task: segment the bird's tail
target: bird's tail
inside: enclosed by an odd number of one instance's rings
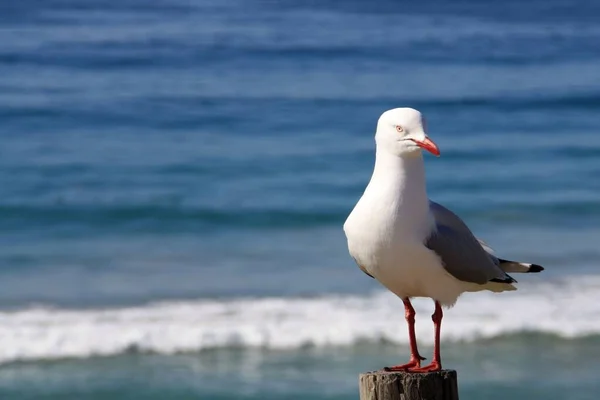
[[[513,261],[501,259],[497,259],[499,260],[499,266],[504,272],[509,273],[535,273],[543,271],[545,269],[541,265],[528,263],[525,263]]]

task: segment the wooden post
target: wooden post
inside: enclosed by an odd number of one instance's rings
[[[444,370],[437,372],[421,373],[399,372],[390,372],[383,370],[365,373],[360,375],[359,380],[360,400],[459,400],[458,394],[457,373],[453,370]]]

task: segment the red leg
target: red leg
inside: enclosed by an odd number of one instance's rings
[[[406,370],[410,368],[419,368],[421,360],[426,359],[419,355],[416,339],[415,330],[415,311],[410,302],[408,298],[402,300],[405,307],[405,317],[408,324],[408,328],[411,354],[410,359],[408,363],[385,368],[386,370],[391,371],[397,371]]]
[[[439,302],[435,301],[435,310],[432,316],[435,331],[434,346],[434,353],[432,363],[424,367],[420,368],[411,368],[410,371],[413,372],[425,372],[438,371],[442,369],[441,363],[440,350],[440,343],[441,323],[443,316],[442,308]]]

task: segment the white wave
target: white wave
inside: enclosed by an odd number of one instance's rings
[[[0,362],[118,354],[133,349],[166,354],[232,346],[282,349],[297,348],[305,345],[324,346],[346,346],[361,341],[375,341],[384,340],[396,343],[407,343],[407,337],[403,306],[399,299],[386,292],[379,292],[369,296],[334,296],[310,299],[294,298],[241,299],[226,301],[206,300],[156,303],[138,307],[98,310],[73,310],[38,308],[0,313]],[[518,292],[500,294],[482,293],[464,295],[453,309],[447,311],[443,326],[443,340],[452,341],[485,338],[521,331],[534,331],[554,334],[568,338],[600,333],[600,304],[597,300],[600,293],[600,276],[590,276],[546,284],[521,284]],[[432,342],[431,301],[419,299],[414,302],[417,313],[417,334],[420,341]]]

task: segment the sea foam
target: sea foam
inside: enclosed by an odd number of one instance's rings
[[[74,357],[81,358],[124,353],[132,350],[168,354],[229,347],[259,347],[271,349],[292,349],[304,346],[349,346],[363,341],[407,343],[407,336],[402,303],[389,292],[379,292],[364,296],[339,295],[314,298],[248,298],[229,300],[202,300],[155,303],[127,308],[75,310],[39,307],[0,313],[0,362]],[[567,279],[544,284],[524,283],[517,292],[499,294],[483,293],[462,295],[456,306],[446,312],[442,337],[444,341],[468,341],[525,331],[554,334],[567,339],[600,334],[600,301],[600,276],[590,276]],[[432,343],[432,330],[430,316],[433,306],[430,300],[418,299],[414,301],[417,314],[417,334],[421,342]]]

